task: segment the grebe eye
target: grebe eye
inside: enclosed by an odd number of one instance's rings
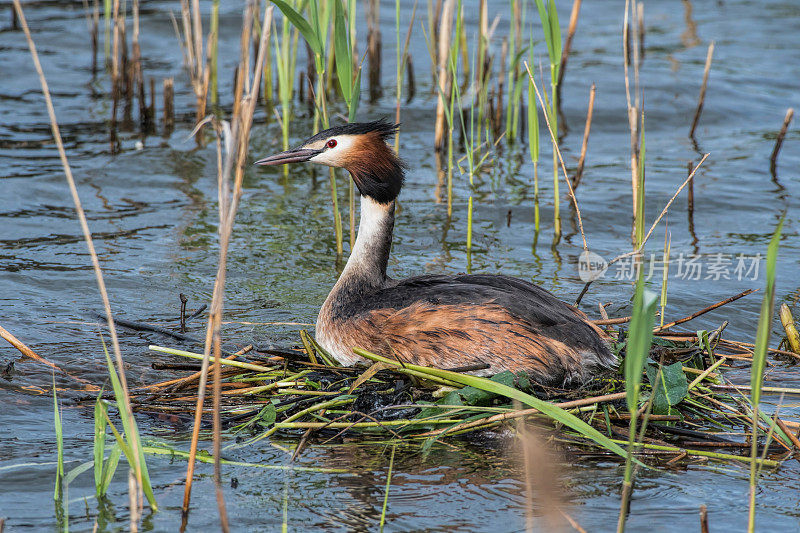
[[[333,148],[337,146],[337,141],[334,139],[329,139],[326,144],[328,148]]]

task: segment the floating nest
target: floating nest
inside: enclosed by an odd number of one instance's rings
[[[339,367],[307,333],[301,332],[302,348],[259,351],[250,346],[224,356],[220,362],[220,420],[235,446],[247,446],[274,435],[297,440],[296,455],[308,442],[325,443],[353,440],[417,445],[427,450],[434,445],[452,445],[501,427],[518,428],[521,422],[534,425],[566,453],[578,455],[608,454],[609,444],[598,440],[597,434],[618,446],[628,446],[631,416],[638,417],[635,443],[640,456],[671,463],[710,460],[750,462],[753,413],[749,387],[732,384],[725,376],[725,370],[748,367],[752,360],[754,344],[723,338],[724,325],[712,332],[656,331],[645,368],[639,402],[633,414],[628,408],[621,367],[577,389],[543,388],[531,383],[525,375],[503,372],[489,379],[468,375],[473,368],[442,370],[417,367],[362,351],[358,353],[374,361],[367,367]],[[191,427],[198,399],[202,354],[151,345],[151,350],[172,355],[170,362],[153,362],[153,369],[186,375],[130,390],[130,400],[135,411],[151,415],[179,430]],[[799,449],[797,416],[781,418],[760,413],[757,435],[757,460],[765,466],[775,466]],[[213,373],[210,369],[202,418],[203,429],[211,431]],[[624,327],[608,331],[620,360],[625,358],[626,334]],[[800,389],[762,387],[763,394],[800,394]],[[773,348],[771,354],[797,362],[800,355]],[[559,418],[561,413],[585,423],[585,427]],[[545,408],[544,402],[557,408],[558,417]]]

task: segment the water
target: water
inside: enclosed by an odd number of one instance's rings
[[[685,177],[687,162],[712,153],[696,175],[694,236],[689,232],[685,196],[679,197],[668,215],[673,257],[702,253],[705,266],[719,253],[733,257],[726,279],[682,279],[671,273],[667,318],[678,318],[745,289],[764,286],[763,260],[756,279],[736,279],[736,256],[763,254],[777,219],[787,212],[779,262],[777,300],[795,308],[799,296],[797,231],[800,155],[797,128],[790,130],[780,156],[777,179],[770,178],[768,157],[787,107],[800,107],[800,8],[793,2],[722,1],[709,4],[647,3],[646,55],[642,68],[647,146],[647,221],[651,221]],[[179,10],[178,2],[149,2],[143,7],[141,44],[147,76],[176,78],[176,110],[183,119],[171,138],[147,137],[143,150],[135,150],[136,133],[122,132],[122,154],[109,156],[107,120],[110,114],[107,74],[92,77],[90,45],[81,3],[28,2],[25,7],[53,95],[62,132],[117,316],[174,325],[182,292],[192,309],[208,301],[217,264],[215,156],[212,147],[198,150],[188,137],[194,102],[168,13]],[[10,8],[5,1],[0,34],[0,168],[0,324],[39,352],[74,374],[102,383],[106,374],[94,313],[102,308],[93,275],[51,136],[38,83],[22,33],[10,30]],[[542,232],[533,250],[532,171],[525,149],[507,150],[476,182],[474,250],[469,261],[465,251],[467,179],[456,178],[454,217],[448,227],[445,205],[435,202],[432,99],[425,43],[417,23],[412,46],[418,89],[416,98],[403,108],[402,155],[412,163],[399,214],[391,271],[395,278],[425,272],[501,272],[536,281],[570,301],[581,289],[576,260],[583,247],[563,195],[565,238],[551,250],[552,206],[550,164],[542,163]],[[286,345],[297,342],[296,325],[264,324],[278,322],[310,323],[337,275],[326,177],[296,166],[286,180],[279,169],[249,169],[230,254],[226,301],[226,339],[239,343]],[[584,3],[565,79],[563,98],[569,133],[564,140],[565,163],[573,168],[579,152],[590,83],[597,83],[597,98],[584,179],[578,193],[589,248],[607,259],[629,250],[630,172],[621,51],[622,4]],[[518,530],[524,528],[525,502],[521,468],[503,437],[434,452],[424,460],[417,452],[397,452],[388,510],[388,530]],[[343,447],[310,447],[299,460],[300,465],[345,468],[352,474],[338,475],[225,467],[226,504],[235,530],[275,530],[282,524],[285,493],[289,525],[297,529],[376,530],[390,451],[354,443]],[[17,361],[13,381],[0,380],[0,515],[12,531],[56,529],[52,497],[55,453],[49,371],[40,365]],[[641,473],[632,504],[629,530],[697,528],[699,504],[707,504],[713,529],[742,528],[746,520],[747,468],[696,461],[676,469]],[[622,469],[617,461],[567,457],[561,471],[570,515],[588,531],[613,530],[616,522]],[[71,529],[89,532],[97,518],[102,531],[126,526],[127,486],[122,469],[111,487],[109,505],[99,513],[90,473],[80,476],[69,488]],[[758,496],[759,527],[798,531],[798,465],[790,460],[776,473],[764,473]],[[144,519],[144,530],[175,530],[179,524],[185,462],[152,456],[148,459],[161,511]],[[91,459],[92,412],[67,400],[75,394],[62,390],[67,469]],[[760,302],[758,293],[694,321],[692,329],[713,328],[728,319],[728,336],[745,340],[753,338]],[[145,347],[164,338],[123,330],[120,338],[132,387],[166,376],[149,368],[158,357]],[[595,317],[598,302],[608,303],[611,316],[624,315],[632,287],[614,265],[602,281],[594,284],[581,306]],[[383,11],[385,97],[374,104],[363,103],[360,117],[393,116],[394,24],[390,2]],[[240,6],[224,4],[221,22],[221,92],[226,103],[238,50]],[[210,465],[198,465],[189,526],[196,531],[216,527],[216,511]],[[687,138],[709,41],[717,44],[696,146]],[[278,465],[289,463],[278,439],[228,453],[229,458]],[[251,148],[254,158],[278,151],[278,128],[258,110]],[[187,448],[185,428],[140,415],[144,435]],[[777,361],[769,378],[785,386],[800,386],[796,368]],[[310,120],[300,116],[292,125],[293,142],[310,134]],[[664,233],[660,225],[647,250],[660,258]],[[1,345],[0,366],[19,359],[15,349]],[[468,1],[466,24],[473,38],[477,12]],[[403,1],[401,28],[407,27],[412,3]],[[565,24],[571,3],[559,2],[559,13]],[[505,35],[509,19],[503,13],[497,32]],[[798,407],[794,399],[787,399],[783,413]],[[551,160],[544,141],[542,161]],[[731,377],[747,381],[747,370]]]

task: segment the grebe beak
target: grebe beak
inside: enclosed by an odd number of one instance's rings
[[[312,149],[294,149],[279,153],[257,161],[254,163],[255,165],[270,166],[307,161],[322,152],[324,150]]]

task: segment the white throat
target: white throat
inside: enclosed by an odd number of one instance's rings
[[[387,204],[381,204],[369,197],[361,196],[360,221],[356,241],[341,276],[342,279],[358,273],[363,275],[385,277],[385,272],[391,241],[394,222],[394,201]]]

